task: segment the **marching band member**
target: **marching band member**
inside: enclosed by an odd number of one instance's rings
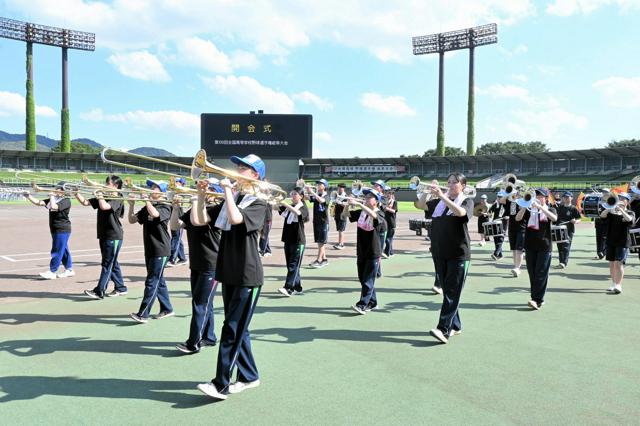
[[[188,263],[186,257],[184,250],[184,245],[182,241],[183,228],[179,227],[175,228],[171,227],[171,252],[166,267],[184,265]],[[174,180],[177,187],[184,187],[186,184],[186,179],[183,177],[179,177]],[[179,203],[175,203],[172,207],[173,209],[177,209],[177,217],[181,217],[183,213],[182,207]]]
[[[596,217],[594,221],[596,242],[596,249],[597,253],[594,259],[599,260],[603,259],[605,256],[607,245],[607,234],[608,226],[607,222],[600,217]],[[601,191],[604,198],[610,192],[610,188],[602,188]]]
[[[478,218],[477,222],[478,232],[480,236],[479,245],[481,247],[485,245],[484,224],[489,221],[489,205],[487,202],[487,195],[483,194],[480,198],[479,206],[474,207],[474,211],[478,208],[478,212],[477,216]],[[479,208],[480,205],[483,208]]]
[[[557,211],[558,221],[556,222],[566,225],[568,234],[568,242],[561,243],[557,243],[559,255],[559,263],[555,268],[564,269],[568,264],[570,253],[573,236],[575,232],[575,224],[579,222],[581,217],[580,213],[576,207],[572,205],[572,193],[567,191],[562,194],[562,203],[556,207]]]
[[[171,241],[168,226],[172,208],[169,204],[158,202],[167,190],[167,183],[159,181],[146,180],[147,187],[154,191],[145,199],[145,206],[134,214],[135,199],[128,199],[129,207],[128,219],[130,224],[138,223],[143,226],[143,239],[145,258],[145,264],[147,273],[143,298],[138,311],[130,314],[130,318],[139,323],[147,323],[151,309],[157,297],[160,307],[160,311],[155,318],[160,319],[174,315],[166,283],[163,274],[165,266],[171,251]]]
[[[345,207],[345,204],[336,201],[334,208],[334,216],[336,227],[338,234],[338,243],[334,245],[334,249],[340,250],[344,250],[344,234],[346,227],[347,221],[342,219],[342,213]],[[340,198],[346,196],[345,187],[346,189],[346,184],[342,183],[338,184],[337,194]]]
[[[425,219],[432,219],[435,210],[440,201],[435,195],[428,201],[426,201],[429,193],[423,192],[420,196],[414,203],[414,207],[425,211]],[[435,294],[442,294],[442,289],[440,277],[438,271],[438,264],[435,247],[431,238],[433,226],[428,229],[429,238],[431,245],[429,249],[434,266],[434,283],[431,290]],[[431,185],[438,185],[438,180],[432,180]]]
[[[393,239],[395,234],[396,226],[396,217],[398,209],[398,205],[395,199],[395,195],[394,191],[388,191],[387,196],[387,200],[386,204],[384,208],[385,219],[387,224],[387,232],[383,254],[389,257],[393,256]]]
[[[349,204],[360,208],[353,210],[344,209],[343,217],[348,217],[350,222],[357,222],[357,239],[356,248],[358,276],[361,286],[361,298],[356,304],[352,305],[352,309],[359,314],[363,315],[372,310],[377,309],[378,303],[375,288],[375,281],[380,261],[380,257],[382,250],[380,235],[383,231],[382,223],[386,221],[378,206],[383,196],[377,190],[366,188],[362,190],[365,197],[364,204],[353,199],[349,199]]]
[[[216,376],[211,382],[198,385],[200,391],[216,399],[225,400],[229,393],[234,394],[260,385],[256,364],[252,354],[249,330],[249,325],[255,309],[264,280],[263,270],[258,251],[259,233],[264,223],[266,202],[245,191],[242,181],[237,182],[239,192],[233,193],[230,180],[226,178],[219,183],[224,189],[225,199],[220,213],[215,222],[215,226],[222,230],[222,234],[216,267],[216,280],[222,282],[222,292],[225,316],[219,346]],[[258,156],[251,154],[242,158],[234,156],[231,160],[237,167],[237,172],[245,177],[264,180],[266,172],[265,164]],[[200,212],[194,225],[203,225],[212,220]],[[237,366],[237,381],[231,384],[231,375]]]
[[[542,188],[535,189],[536,198],[529,209],[521,207],[516,216],[516,221],[526,224],[524,247],[526,258],[526,265],[530,283],[531,299],[528,303],[529,307],[536,310],[540,309],[544,303],[544,298],[547,285],[552,253],[551,230],[551,222],[556,221],[557,217],[555,209],[547,206],[548,192]]]
[[[630,185],[631,192],[628,193],[632,200],[629,204],[629,209],[634,213],[636,220],[632,223],[631,229],[635,229],[640,227],[640,223],[638,223],[638,218],[640,218],[640,191],[637,187],[637,185]],[[640,258],[640,251],[638,254]]]
[[[524,241],[527,223],[523,221],[517,221],[516,216],[520,209],[516,202],[508,200],[504,191],[500,191],[498,194],[505,206],[505,209],[509,217],[508,230],[508,236],[510,248],[512,252],[513,262],[514,267],[511,271],[512,277],[518,277],[521,272],[521,267],[523,259]]]
[[[609,262],[609,266],[612,284],[606,291],[618,294],[622,293],[622,282],[624,278],[624,268],[630,244],[629,230],[635,221],[635,216],[633,212],[627,209],[630,198],[629,194],[625,193],[619,193],[618,197],[621,203],[611,210],[604,209],[600,216],[604,220],[607,226],[606,251],[606,258]]]
[[[495,201],[489,209],[489,214],[493,221],[501,220],[503,225],[503,232],[506,232],[508,228],[508,220],[510,219],[506,215],[506,210],[504,204],[505,199],[503,198],[497,197]],[[502,248],[504,241],[504,236],[496,236],[493,238],[494,242],[495,249],[491,257],[493,260],[498,261],[503,258],[503,253]]]
[[[383,180],[380,179],[376,181],[370,181],[374,189],[380,194],[381,198],[379,202],[381,207],[384,200],[385,193],[389,188]],[[388,231],[386,219],[380,223],[380,233],[379,233],[381,252],[381,257],[387,258],[383,250],[385,244],[386,236]],[[379,261],[376,273],[377,278],[382,278],[382,265]]]
[[[328,219],[328,203],[326,190],[330,183],[325,179],[316,180],[317,188],[317,193],[311,186],[307,186],[310,201],[313,203],[313,220],[314,242],[317,243],[318,251],[316,260],[308,266],[318,268],[328,265],[328,261],[326,255],[325,246],[327,242],[329,226]]]
[[[260,233],[259,250],[261,257],[268,257],[272,256],[271,249],[269,243],[269,236],[272,225],[272,210],[269,206],[265,210],[265,218],[264,225]]]
[[[279,208],[279,214],[283,217],[284,221],[281,240],[284,244],[287,273],[284,286],[278,290],[282,294],[289,297],[293,294],[302,294],[303,290],[301,283],[300,269],[306,242],[304,225],[309,219],[309,212],[304,199],[304,189],[297,187],[291,191],[290,196],[292,200],[291,204],[282,204]]]
[[[74,194],[82,206],[90,206],[97,211],[97,237],[99,241],[102,258],[101,263],[101,273],[96,287],[91,290],[85,290],[84,294],[93,299],[103,299],[110,280],[114,282],[116,288],[111,292],[105,295],[111,297],[126,295],[128,290],[124,283],[118,259],[123,239],[123,229],[120,220],[124,215],[125,208],[122,200],[118,199],[105,200],[103,191],[98,191],[96,197],[87,200],[79,193]],[[116,174],[106,177],[105,184],[113,191],[107,191],[107,195],[119,194],[118,190],[122,188],[122,181]]]
[[[206,189],[220,193],[224,191],[219,186],[206,180],[201,180],[198,184],[198,194],[192,198],[192,207],[187,211],[178,217],[179,210],[174,208],[171,217],[171,229],[186,229],[189,252],[190,281],[192,300],[192,314],[188,339],[183,343],[177,345],[176,348],[183,353],[192,354],[199,352],[202,347],[216,345],[217,341],[214,328],[214,318],[213,301],[218,283],[215,278],[216,267],[220,241],[220,230],[214,226],[216,220],[221,210],[220,205],[213,205],[207,204]],[[194,225],[200,216],[211,219],[202,225]],[[180,202],[176,199],[175,204]]]
[[[74,276],[73,266],[71,253],[68,246],[68,242],[71,234],[71,223],[69,217],[71,202],[65,195],[63,184],[65,183],[59,182],[52,190],[49,194],[49,198],[43,200],[39,200],[33,197],[29,192],[25,192],[23,195],[27,200],[36,206],[45,207],[49,210],[49,226],[52,240],[51,253],[51,259],[48,271],[38,274],[44,279],[52,279],[70,277]],[[63,273],[56,274],[61,264],[63,264],[65,269]]]
[[[430,334],[439,341],[446,344],[451,336],[461,334],[462,326],[458,310],[461,296],[470,263],[470,240],[467,225],[473,214],[473,200],[464,195],[464,189],[467,183],[466,177],[460,173],[452,173],[447,178],[448,190],[445,195],[439,186],[431,185],[432,194],[440,199],[433,213],[432,232],[432,243],[436,253],[437,268],[443,293],[443,300],[437,327],[430,330]]]

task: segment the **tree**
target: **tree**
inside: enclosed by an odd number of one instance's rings
[[[508,141],[504,142],[496,142],[483,144],[476,150],[476,155],[492,155],[497,154],[520,153],[529,153],[548,152],[549,150],[544,143],[537,141],[531,141],[526,143],[514,141]]]
[[[626,140],[621,140],[617,141],[613,140],[606,146],[609,148],[627,147],[636,146],[640,146],[640,139],[624,139]]]
[[[28,151],[36,151],[37,142],[36,141],[35,105],[33,89],[33,48],[31,42],[27,42],[26,73],[27,73],[26,90],[26,111],[25,124],[26,128],[25,143],[25,149]]]
[[[444,156],[461,156],[466,155],[464,150],[462,148],[446,146],[445,148],[444,146]],[[427,157],[440,156],[438,153],[437,149],[431,149],[426,151],[423,155],[423,157]]]
[[[103,149],[99,147],[94,147],[86,144],[74,141],[71,141],[70,146],[71,149],[70,152],[75,153],[80,153],[99,154]],[[52,152],[66,152],[61,148],[60,144],[52,148]]]

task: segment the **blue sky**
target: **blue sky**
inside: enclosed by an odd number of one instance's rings
[[[0,0],[0,16],[96,33],[96,52],[70,51],[70,101],[72,138],[88,137],[108,146],[126,149],[151,145],[182,155],[192,155],[199,147],[199,114],[205,112],[246,112],[263,108],[268,113],[306,113],[314,115],[314,157],[387,156],[422,153],[435,146],[437,119],[437,55],[416,57],[411,53],[411,37],[498,22],[499,42],[476,50],[476,144],[509,140],[543,140],[551,150],[603,147],[612,139],[640,138],[640,0],[550,0],[364,1],[334,0],[318,1],[144,0],[109,1],[59,0]],[[24,133],[24,43],[0,38],[0,130]],[[38,133],[59,139],[61,94],[60,49],[35,45],[35,85]],[[447,145],[466,148],[467,51],[446,55],[445,70],[445,132]]]

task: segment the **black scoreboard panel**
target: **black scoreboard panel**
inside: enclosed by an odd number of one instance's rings
[[[206,150],[208,157],[223,157],[235,155],[242,156],[253,153],[263,158],[312,158],[312,115],[284,114],[213,114],[203,113],[201,117],[201,148]]]

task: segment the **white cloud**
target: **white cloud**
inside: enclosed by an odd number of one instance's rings
[[[25,117],[26,101],[25,97],[17,93],[2,91],[0,91],[0,117],[10,117],[14,116],[21,117]],[[36,105],[35,110],[36,116],[43,117],[56,117],[57,115],[55,111],[50,107],[46,106]]]
[[[315,132],[313,136],[315,141],[326,142],[331,142],[333,139],[332,135],[327,132]]]
[[[640,9],[640,1],[636,0],[556,0],[547,6],[546,11],[548,14],[560,16],[569,16],[577,14],[587,15],[602,7],[617,6],[624,11],[632,9]]]
[[[586,117],[575,114],[559,107],[537,110],[530,109],[513,111],[512,116],[519,121],[507,123],[507,128],[515,133],[519,138],[527,140],[540,140],[544,142],[556,142],[560,140],[562,131],[566,129],[577,130],[582,130],[586,129],[588,125],[588,121]]]
[[[629,78],[614,76],[594,82],[593,87],[600,92],[610,106],[614,107],[629,108],[635,108],[640,107],[640,77],[633,77]]]
[[[476,88],[476,93],[480,95],[486,95],[495,98],[512,98],[519,99],[525,102],[531,102],[532,100],[529,94],[528,90],[522,87],[513,85],[494,84],[490,86],[485,89],[480,88]]]
[[[213,42],[196,37],[192,37],[181,40],[177,42],[178,56],[178,60],[182,63],[193,65],[213,73],[222,73],[226,74],[231,73],[233,69],[230,58],[223,52],[218,49]]]
[[[5,8],[13,14],[25,16],[30,20],[95,32],[100,46],[118,50],[134,50],[149,49],[161,43],[192,37],[205,37],[251,47],[256,54],[272,56],[278,64],[294,49],[307,46],[313,41],[321,40],[367,51],[382,61],[406,62],[411,60],[410,36],[452,30],[492,22],[502,25],[510,25],[536,13],[533,0],[501,0],[415,1],[408,3],[403,0],[371,2],[366,0],[336,0],[292,2],[265,0],[258,2],[232,2],[228,0],[192,0],[185,2],[170,0],[161,2],[116,0],[111,3],[89,0],[5,0]]]
[[[303,92],[291,95],[295,101],[298,101],[307,104],[312,104],[318,109],[322,111],[327,111],[333,109],[333,104],[327,100],[321,98],[317,95],[308,91],[303,91]]]
[[[416,111],[407,105],[404,97],[400,96],[389,96],[385,97],[377,93],[369,92],[363,94],[360,99],[361,105],[368,109],[394,116],[416,116]]]
[[[101,109],[97,108],[80,114],[80,118],[86,121],[119,123],[130,124],[139,129],[151,129],[164,131],[168,131],[190,136],[199,135],[200,125],[200,118],[198,115],[182,111],[167,110],[159,111],[144,111],[140,110],[113,114],[105,114]]]
[[[267,113],[292,113],[294,110],[294,102],[287,94],[262,85],[255,79],[245,76],[232,76],[201,77],[204,83],[215,92],[227,97],[239,106],[246,111],[262,109]]]
[[[514,48],[510,50],[504,47],[500,46],[498,46],[498,50],[505,55],[509,57],[510,57],[526,53],[528,52],[528,48],[527,46],[523,44],[519,44]]]
[[[512,74],[511,77],[514,80],[525,83],[528,82],[528,78],[526,75],[522,74]]]
[[[131,78],[146,81],[164,82],[172,80],[162,64],[156,56],[146,51],[137,51],[126,53],[115,53],[108,58],[108,62],[114,66],[120,73]]]

